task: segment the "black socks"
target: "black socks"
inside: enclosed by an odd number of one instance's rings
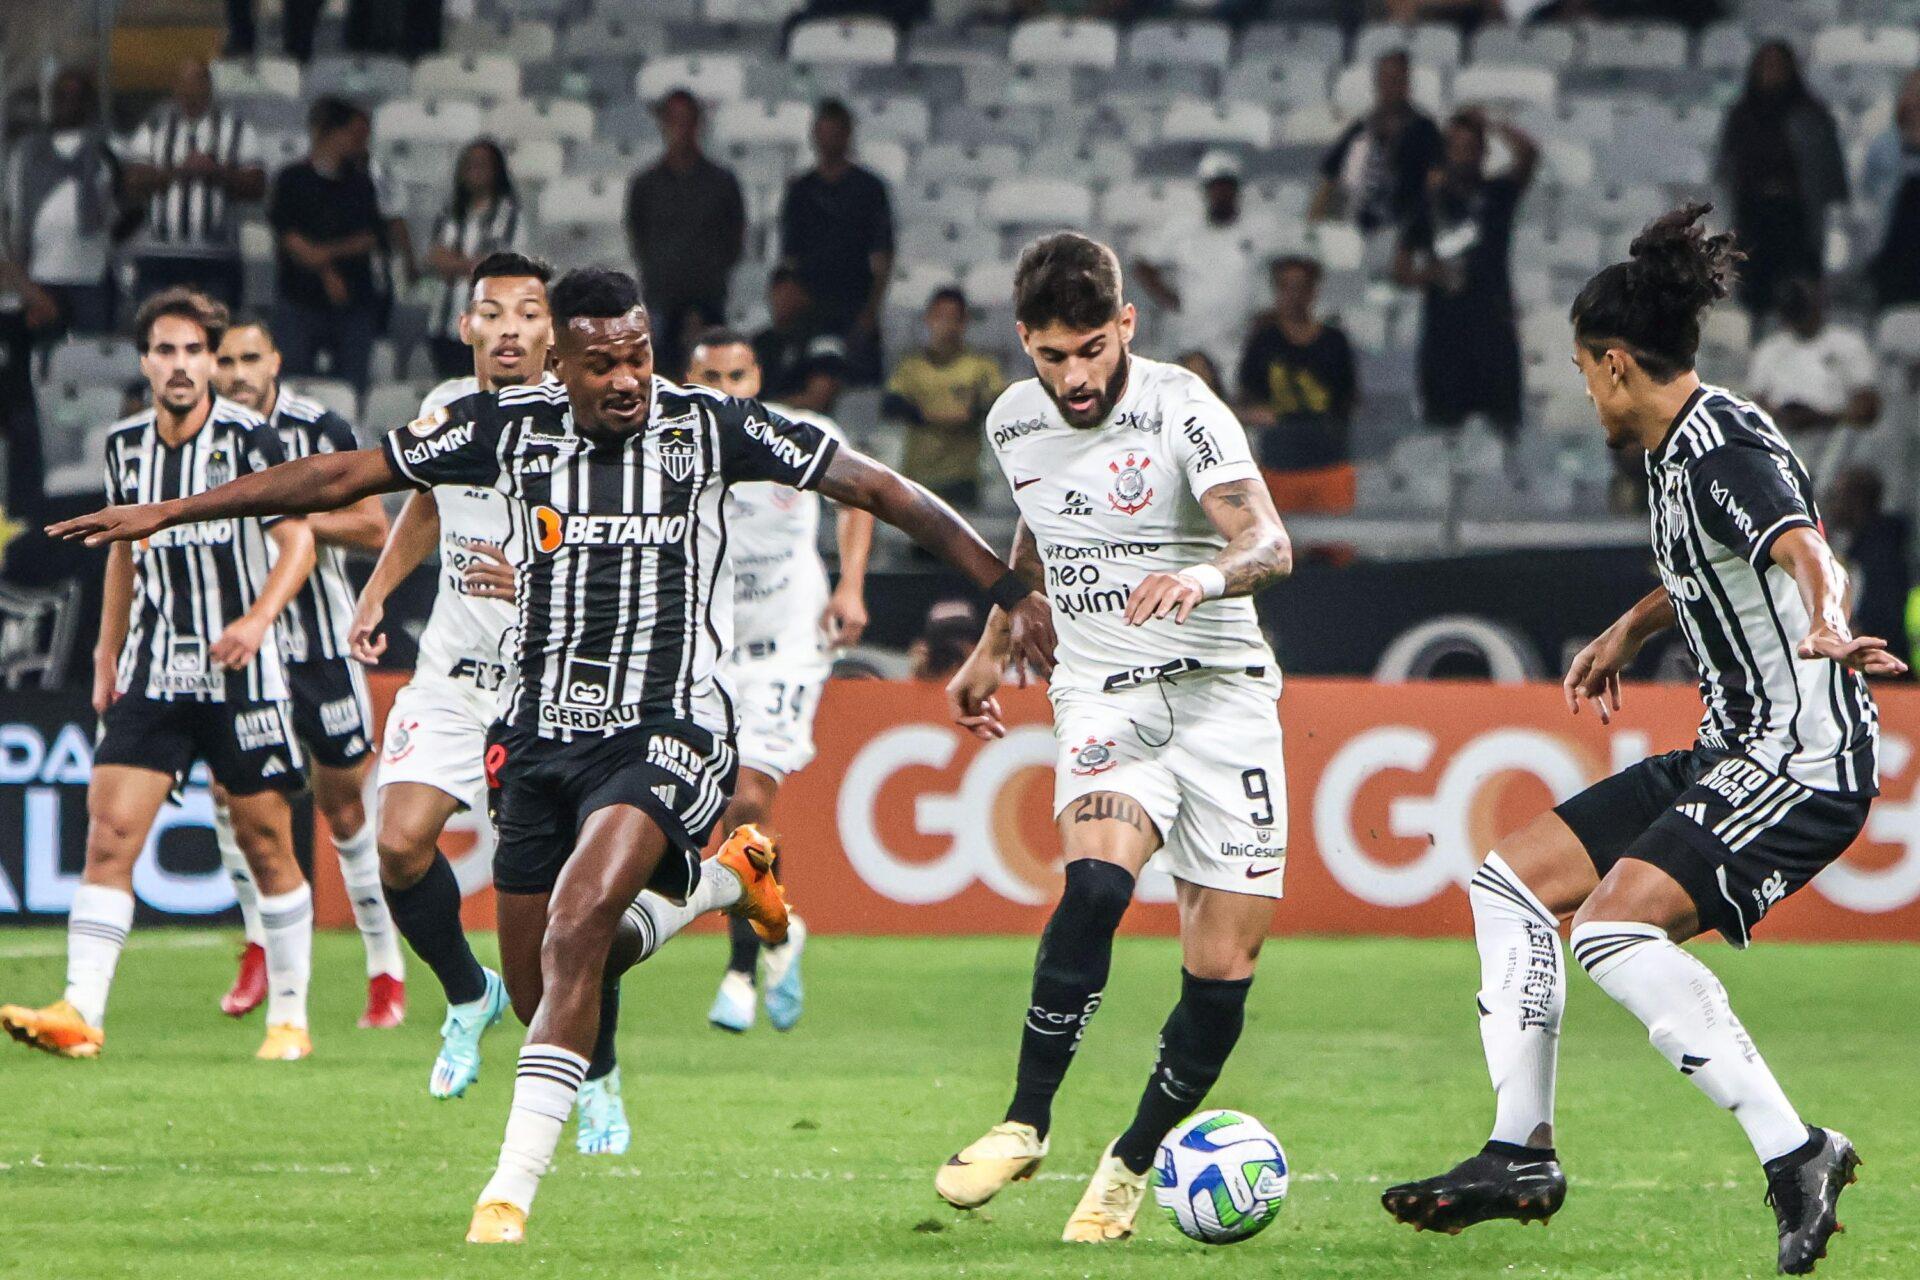
[[[383,891],[396,926],[417,955],[435,973],[450,1004],[466,1004],[483,998],[486,989],[484,972],[468,944],[460,918],[461,892],[446,856],[437,852],[426,874],[414,885],[400,890],[383,884]]]
[[[1099,1006],[1111,964],[1113,936],[1131,900],[1135,878],[1119,865],[1081,858],[1066,865],[1066,890],[1041,936],[1017,1069],[1016,1090],[1005,1119],[1032,1125],[1044,1139],[1050,1126],[1051,1106],[1088,1023]]]
[[[1159,1143],[1172,1128],[1199,1106],[1215,1083],[1243,1028],[1245,1004],[1252,978],[1229,980],[1200,978],[1182,970],[1182,996],[1162,1028],[1158,1058],[1131,1124],[1115,1143],[1114,1152],[1132,1173],[1144,1173],[1151,1167]]]
[[[619,979],[617,975],[606,979],[602,986],[599,1028],[592,1054],[585,1076],[586,1081],[597,1080],[609,1075],[617,1065],[615,1047],[619,1010]]]
[[[757,981],[757,961],[761,946],[760,940],[747,919],[739,916],[729,916],[728,921],[730,948],[727,967],[729,971],[745,974],[750,982]]]

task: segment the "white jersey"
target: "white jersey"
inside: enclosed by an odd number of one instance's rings
[[[1155,667],[1241,669],[1275,665],[1250,597],[1219,599],[1200,604],[1182,625],[1168,618],[1128,627],[1123,614],[1131,590],[1152,572],[1174,572],[1212,557],[1226,545],[1200,506],[1199,496],[1219,483],[1260,478],[1240,422],[1197,376],[1178,366],[1133,356],[1125,392],[1111,416],[1097,428],[1071,428],[1036,378],[1017,381],[1002,394],[988,414],[984,429],[1043,560],[1059,643],[1054,688],[1099,689]]]
[[[733,624],[735,650],[750,656],[785,654],[788,647],[812,660],[824,651],[826,641],[819,624],[830,595],[828,575],[818,550],[821,501],[817,493],[768,482],[748,482],[729,487],[726,506],[727,554],[734,573]],[[844,433],[831,419],[769,402],[766,407],[780,415],[815,426],[835,440],[845,441]]]
[[[429,620],[420,637],[414,681],[453,681],[474,704],[492,707],[508,677],[506,635],[516,622],[517,610],[511,602],[470,596],[463,576],[476,557],[473,547],[483,542],[506,548],[512,528],[506,496],[490,486],[440,485],[431,491],[440,516],[439,582]],[[449,379],[433,389],[423,401],[418,415],[424,419],[452,402],[480,392],[476,377]]]

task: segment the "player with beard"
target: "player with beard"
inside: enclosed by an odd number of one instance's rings
[[[343,552],[348,548],[378,553],[384,545],[389,523],[378,497],[369,497],[347,509],[308,517],[316,546],[316,565],[305,586],[280,619],[276,631],[290,687],[295,733],[311,760],[310,781],[315,803],[334,841],[344,882],[366,953],[368,992],[360,1027],[395,1027],[405,1019],[404,966],[390,912],[382,894],[374,828],[362,800],[372,763],[371,705],[362,670],[349,656],[347,634],[354,599]],[[218,352],[213,384],[218,394],[267,418],[278,432],[288,458],[358,447],[350,424],[320,404],[286,390],[279,381],[281,354],[264,322],[249,319],[229,327]],[[237,1017],[249,1012],[266,998],[264,934],[250,872],[234,838],[230,814],[222,804],[215,809],[215,829],[222,860],[234,884],[248,938],[238,974],[221,1003],[222,1011]]]
[[[1129,353],[1136,321],[1113,250],[1080,234],[1056,233],[1028,245],[1016,269],[1014,315],[1036,377],[1013,384],[992,407],[984,428],[1020,511],[1013,562],[1028,584],[1048,591],[1058,627],[1057,663],[1046,661],[1058,748],[1054,810],[1066,861],[1064,892],[1041,937],[1011,1102],[1002,1121],[952,1157],[936,1176],[936,1191],[956,1208],[977,1209],[1011,1181],[1030,1177],[1048,1151],[1052,1102],[1105,988],[1114,933],[1151,858],[1176,879],[1183,966],[1181,997],[1161,1031],[1159,1056],[1130,1124],[1106,1149],[1062,1236],[1067,1242],[1106,1242],[1131,1236],[1159,1141],[1206,1097],[1239,1036],[1254,969],[1282,887],[1287,825],[1277,663],[1259,626],[1251,596],[1291,571],[1291,548],[1235,415],[1192,372]],[[984,739],[1005,734],[995,696],[1010,654],[1008,618],[995,609],[973,654],[947,686],[956,721]]]
[[[97,544],[138,539],[177,523],[225,515],[334,509],[372,493],[456,482],[497,488],[508,497],[515,528],[508,549],[521,575],[513,678],[487,747],[486,766],[499,842],[495,858],[503,965],[517,1007],[531,1014],[499,1164],[477,1203],[467,1238],[476,1243],[517,1243],[597,1041],[602,991],[622,924],[648,886],[669,902],[700,905],[698,852],[724,808],[734,780],[733,709],[718,667],[730,646],[730,593],[723,511],[727,485],[763,479],[811,489],[889,521],[953,564],[1012,615],[1016,645],[1034,661],[1054,647],[1048,607],[955,513],[923,489],[804,424],[787,420],[760,405],[670,383],[653,375],[651,329],[632,277],[609,270],[573,271],[551,292],[559,384],[471,396],[391,434],[380,449],[306,458],[217,490],[161,505],[114,507],[53,526],[53,534]],[[764,849],[752,850],[749,882],[734,885],[771,944],[783,940],[787,916]]]

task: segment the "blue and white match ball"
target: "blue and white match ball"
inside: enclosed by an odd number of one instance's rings
[[[1289,1167],[1280,1141],[1258,1120],[1237,1111],[1218,1109],[1196,1113],[1173,1130],[1159,1147],[1150,1180],[1156,1200],[1183,1234],[1202,1243],[1219,1245],[1244,1241],[1264,1230],[1279,1214],[1289,1188]]]

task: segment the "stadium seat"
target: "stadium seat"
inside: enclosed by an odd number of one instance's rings
[[[1593,181],[1595,174],[1595,160],[1591,149],[1583,143],[1561,139],[1550,139],[1542,143],[1542,167],[1548,180],[1558,187],[1574,190],[1583,197],[1585,192],[1578,192]]]
[[[924,24],[913,30],[908,39],[905,60],[910,63],[929,66],[962,66],[1000,63],[1006,61],[1009,41],[1004,31],[974,26],[963,28]]]
[[[1192,180],[1176,181],[1134,180],[1114,184],[1107,189],[1100,200],[1100,220],[1109,227],[1129,228],[1156,227],[1186,216],[1197,216],[1201,208],[1201,194]]]
[[[414,67],[410,91],[420,98],[471,99],[492,102],[518,98],[520,93],[520,65],[513,57],[496,54],[450,53],[423,58]]]
[[[541,194],[538,209],[539,220],[544,227],[592,225],[620,226],[624,217],[625,182],[602,177],[569,176],[554,180]]]
[[[657,22],[642,21],[614,13],[597,13],[591,17],[568,22],[560,31],[556,52],[562,57],[644,57],[665,54],[665,34]]]
[[[82,454],[85,432],[119,419],[123,399],[119,386],[94,382],[50,384],[42,389],[38,398],[43,422],[43,435],[48,462],[55,465],[73,462],[88,462],[98,466],[101,458]]]
[[[1672,202],[1663,190],[1657,186],[1624,184],[1601,182],[1593,185],[1578,193],[1579,213],[1584,220],[1598,228],[1615,229],[1624,227],[1636,230],[1671,207]]]
[[[495,54],[508,57],[522,64],[550,58],[556,53],[556,37],[552,25],[536,22],[514,22],[505,24],[485,21],[452,24],[443,45],[447,53]]]
[[[1117,29],[1110,23],[1094,19],[1072,18],[1038,18],[1022,22],[1013,29],[1007,56],[1015,63],[1055,66],[1113,67],[1118,59],[1119,38]]]
[[[1696,57],[1697,66],[1704,71],[1720,71],[1743,74],[1750,60],[1754,44],[1753,36],[1742,22],[1735,20],[1713,23],[1701,32]]]
[[[373,135],[384,142],[435,142],[464,144],[480,134],[484,117],[478,103],[457,100],[441,101],[402,100],[384,103],[374,111]]]
[[[443,200],[451,191],[457,154],[465,144],[433,139],[398,138],[376,142],[374,153],[378,163],[391,178],[403,184],[438,189]]]
[[[305,75],[306,92],[310,95],[331,94],[366,103],[376,103],[407,96],[411,89],[411,70],[405,62],[396,57],[349,55],[316,56],[307,67]]]
[[[1436,23],[1418,23],[1409,25],[1394,23],[1377,23],[1363,27],[1356,36],[1352,61],[1370,69],[1380,56],[1391,51],[1405,51],[1413,65],[1452,68],[1461,64],[1463,53],[1462,40],[1458,29],[1452,25]]]
[[[965,79],[958,66],[930,66],[914,64],[897,64],[886,66],[860,66],[853,70],[853,92],[858,97],[916,103],[924,109],[931,103],[960,100],[965,95]]]
[[[1219,77],[1215,69],[1197,66],[1149,64],[1145,65],[1125,65],[1106,72],[1073,72],[1074,100],[1099,103],[1126,110],[1161,108],[1181,99],[1199,99],[1211,103],[1217,99],[1233,101],[1235,95],[1222,94],[1218,88]],[[1085,92],[1082,87],[1082,80],[1092,81]]]
[[[1285,61],[1314,63],[1324,66],[1340,65],[1345,59],[1345,39],[1339,27],[1331,24],[1272,22],[1254,22],[1245,28],[1239,40],[1237,58],[1240,63]]]
[[[1911,366],[1920,365],[1920,306],[1907,306],[1888,309],[1882,314],[1875,332],[1875,345],[1883,355]]]
[[[1351,122],[1350,117],[1338,111],[1330,103],[1307,103],[1285,110],[1277,122],[1276,141],[1281,144],[1324,146],[1336,142]]]
[[[1273,119],[1266,106],[1257,102],[1207,102],[1190,99],[1172,103],[1161,122],[1159,139],[1166,142],[1221,143],[1239,143],[1258,148],[1270,145],[1273,139]]]
[[[334,379],[315,377],[286,378],[283,385],[295,394],[315,401],[353,424],[359,417],[357,398],[351,384]]]
[[[806,8],[805,0],[700,0],[700,14],[711,22],[733,23],[781,24]]]
[[[672,90],[683,88],[691,90],[702,100],[710,103],[737,100],[747,95],[747,70],[745,60],[737,55],[709,55],[667,55],[647,61],[636,76],[636,95],[643,102],[653,103]]]
[[[1473,61],[1499,65],[1529,65],[1564,68],[1574,63],[1577,51],[1577,41],[1573,30],[1563,25],[1538,25],[1516,26],[1502,24],[1483,26],[1472,42]]]
[[[869,65],[894,63],[899,53],[899,35],[892,24],[880,18],[832,18],[803,21],[794,26],[788,38],[787,57],[795,62]]]
[[[69,338],[51,348],[46,365],[47,385],[96,386],[120,386],[135,376],[139,355],[130,341],[116,338],[91,339]]]
[[[1092,221],[1093,198],[1086,184],[1068,179],[1029,176],[997,181],[987,189],[983,203],[983,217],[990,223],[1001,226],[1047,224],[1081,227]]]
[[[1557,83],[1554,71],[1546,67],[1476,63],[1462,69],[1455,77],[1453,88],[1454,100],[1459,104],[1514,106],[1534,105],[1551,106],[1557,97]]]
[[[221,97],[258,96],[273,96],[296,99],[302,94],[302,74],[300,65],[289,58],[262,56],[243,58],[225,58],[212,62],[210,70],[214,93]]]
[[[1087,91],[1080,81],[1090,73],[1076,69],[1044,64],[1014,64],[1006,69],[991,100],[1012,106],[1045,108],[1068,105]]]
[[[993,231],[977,223],[922,223],[905,227],[898,240],[899,255],[919,262],[944,264],[955,268],[996,257],[999,251],[999,238]]]
[[[855,150],[855,157],[859,163],[871,170],[893,187],[907,180],[911,170],[912,158],[908,145],[893,139],[882,137],[868,137],[858,140]]]
[[[916,177],[895,186],[892,196],[896,225],[904,230],[917,224],[953,222],[966,226],[980,218],[983,196],[982,189],[978,184],[924,179]]]
[[[1349,119],[1356,118],[1371,108],[1374,91],[1374,72],[1371,64],[1355,63],[1346,67],[1335,76],[1331,99],[1333,108]],[[1412,68],[1410,95],[1416,104],[1430,113],[1439,114],[1445,110],[1447,99],[1442,73],[1435,67],[1415,64]],[[1530,72],[1537,72],[1551,83],[1551,73],[1535,68],[1524,68]],[[1468,68],[1459,74],[1463,77],[1471,74],[1476,68]]]
[[[1588,68],[1625,71],[1640,70],[1678,70],[1686,67],[1688,60],[1688,41],[1686,31],[1678,25],[1653,23],[1615,22],[1589,22],[1582,26],[1581,65]]]
[[[1328,93],[1328,74],[1325,65],[1313,63],[1242,61],[1229,72],[1222,88],[1222,98],[1274,104],[1284,109],[1299,105],[1323,103]]]
[[[854,117],[858,137],[863,141],[875,138],[886,138],[905,143],[921,144],[928,140],[931,130],[932,115],[927,102],[918,97],[891,96],[859,99],[849,104]]]
[[[711,125],[712,136],[721,143],[780,143],[798,147],[805,146],[810,135],[813,112],[808,104],[801,102],[766,102],[754,100],[723,102],[714,112]]]
[[[1863,24],[1842,24],[1823,28],[1814,36],[1811,62],[1817,66],[1851,65],[1906,70],[1920,62],[1920,31],[1910,26],[1874,26]]]
[[[993,179],[1014,177],[1021,169],[1021,149],[1011,144],[974,144],[936,143],[923,150],[916,165],[916,176],[928,180],[984,182]]]
[[[1311,199],[1312,190],[1307,182],[1300,180],[1264,180],[1248,183],[1243,187],[1242,200],[1247,216],[1286,221],[1304,219]]]
[[[1150,20],[1135,24],[1125,40],[1125,62],[1137,66],[1193,66],[1224,70],[1230,62],[1232,45],[1230,29],[1222,22],[1193,20]]]
[[[1088,183],[1114,183],[1132,178],[1136,171],[1138,151],[1125,143],[1118,141],[1067,141],[1041,145],[1027,153],[1022,171],[1031,176],[1069,176]]]
[[[1589,273],[1600,266],[1601,242],[1597,232],[1586,226],[1567,226],[1553,231],[1530,223],[1516,230],[1513,252],[1514,260],[1554,270]]]
[[[979,261],[968,266],[962,277],[961,286],[972,305],[981,308],[994,307],[1002,300],[1012,298],[1016,263],[1012,261]]]
[[[544,140],[579,143],[592,138],[595,131],[595,114],[588,103],[566,100],[539,101],[515,100],[497,105],[486,113],[484,124],[485,132],[496,139],[510,138],[520,141]]]
[[[898,306],[911,309],[916,319],[933,292],[941,288],[959,284],[960,274],[951,263],[908,260],[903,258],[895,263],[889,286],[889,307]]]

